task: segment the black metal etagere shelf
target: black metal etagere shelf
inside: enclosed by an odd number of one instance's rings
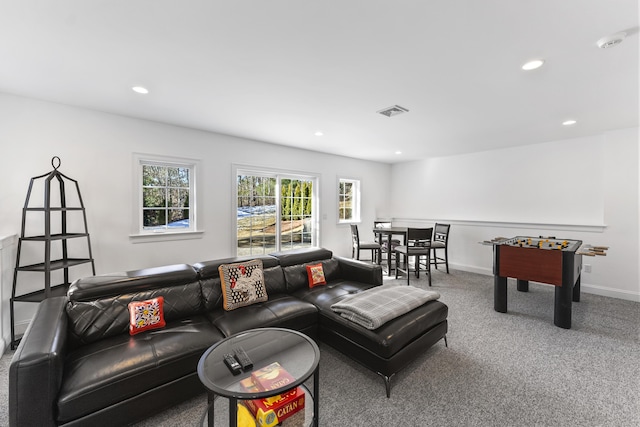
[[[66,295],[70,282],[69,268],[74,266],[91,263],[92,274],[95,275],[95,266],[91,249],[90,236],[88,232],[86,213],[77,181],[61,173],[58,169],[61,163],[59,157],[53,157],[51,162],[54,169],[50,172],[36,177],[31,178],[24,206],[22,212],[22,228],[20,237],[18,241],[16,261],[13,280],[12,296],[10,301],[11,317],[11,348],[16,349],[20,339],[15,332],[15,313],[14,302],[28,302],[37,303],[51,297]],[[19,272],[35,272],[44,273],[44,285],[42,289],[24,294],[17,294]],[[43,261],[33,264],[21,265],[22,244],[29,242],[44,242],[44,250]],[[44,212],[44,234],[32,235],[27,235],[26,231],[28,214]],[[71,239],[86,239],[87,249],[87,257],[70,257],[67,242]],[[44,207],[30,207],[30,201],[34,184],[40,180],[44,180]],[[83,229],[79,232],[68,232],[67,213],[75,211],[82,213],[82,223]],[[67,206],[66,183],[72,183],[77,193],[78,206]],[[58,198],[59,206],[52,206],[51,181],[57,181],[59,193]],[[51,272],[62,269],[63,279],[62,283],[51,285]],[[59,232],[52,233],[52,213],[59,213]],[[60,242],[59,257],[52,259],[52,242]]]

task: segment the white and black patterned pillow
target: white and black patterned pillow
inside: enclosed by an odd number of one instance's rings
[[[224,264],[219,267],[219,271],[223,296],[223,308],[228,311],[258,302],[267,301],[268,297],[264,281],[263,266],[261,259],[232,264]]]

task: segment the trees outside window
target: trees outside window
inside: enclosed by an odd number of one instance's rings
[[[338,195],[338,215],[339,223],[343,223],[360,222],[360,180],[340,178],[339,180]]]
[[[236,250],[238,256],[264,254],[314,245],[317,239],[315,191],[317,179],[313,177],[285,175],[281,173],[237,170],[236,175],[237,194],[236,235]]]
[[[177,233],[196,230],[196,207],[195,186],[197,161],[193,161],[149,155],[135,154],[134,159],[137,172],[138,194],[135,211],[136,231],[138,235],[164,233]]]

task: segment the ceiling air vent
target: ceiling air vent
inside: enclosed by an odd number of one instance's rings
[[[407,112],[409,111],[409,110],[405,108],[398,105],[394,105],[394,106],[389,107],[379,111],[377,111],[377,113],[390,117]]]

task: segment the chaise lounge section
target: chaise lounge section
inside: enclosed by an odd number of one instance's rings
[[[390,378],[433,344],[445,337],[447,330],[447,306],[439,301],[430,301],[372,331],[345,319],[331,309],[331,305],[349,296],[382,285],[382,272],[380,266],[335,256],[328,249],[308,248],[258,257],[221,259],[189,265],[184,264],[83,278],[72,284],[66,297],[49,298],[41,303],[12,360],[9,375],[9,410],[11,426],[33,425],[44,426],[125,425],[145,418],[204,391],[196,374],[197,361],[207,348],[228,336],[252,328],[273,326],[294,329],[327,343],[368,368],[384,376],[388,398],[390,394]],[[229,311],[224,309],[222,285],[218,266],[253,260],[261,260],[268,299]],[[166,327],[131,336],[129,332],[128,303],[150,299],[163,296]],[[327,284],[309,288],[306,265],[322,264]]]

